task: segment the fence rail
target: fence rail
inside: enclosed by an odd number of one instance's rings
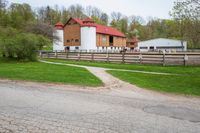
[[[67,59],[72,60],[95,61],[107,62],[122,63],[132,63],[149,64],[153,64],[172,65],[200,65],[200,53],[192,53],[188,52],[182,53],[175,53],[171,54],[167,53],[168,54],[160,53],[138,53],[140,52],[132,53],[109,53],[85,52],[55,52],[45,51],[41,51],[40,53],[40,57],[43,58],[50,58]]]

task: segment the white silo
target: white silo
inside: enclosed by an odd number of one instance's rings
[[[89,18],[88,18],[84,20],[83,21],[83,25],[81,27],[81,44],[80,49],[83,50],[95,50],[97,49],[96,42],[96,27],[94,23],[94,21]]]
[[[53,40],[53,51],[64,51],[65,50],[64,43],[64,28],[63,30],[64,26],[61,22],[58,22],[55,26],[53,34],[53,36],[59,37],[58,38]]]

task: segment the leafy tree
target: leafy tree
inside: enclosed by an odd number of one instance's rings
[[[26,4],[20,4],[12,3],[11,6],[10,6],[8,11],[10,16],[10,24],[12,27],[20,29],[21,28],[28,22],[33,22],[35,18],[34,15],[34,13],[31,8],[30,5]]]
[[[174,6],[172,12],[170,13],[171,15],[178,24],[179,26],[179,33],[183,41],[185,39],[189,41],[192,48],[200,48],[200,13],[200,1],[198,0],[182,0],[180,1],[176,1],[174,4]]]

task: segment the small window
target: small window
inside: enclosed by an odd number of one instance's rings
[[[79,42],[79,39],[76,39],[75,42]]]
[[[102,42],[105,43],[107,42],[107,39],[105,35],[103,35],[102,38]]]
[[[150,49],[153,50],[154,50],[154,46],[151,46]]]
[[[75,47],[76,50],[79,50],[79,47]]]
[[[140,49],[148,49],[148,47],[140,47]]]
[[[71,40],[67,40],[67,43],[71,42],[69,41]]]

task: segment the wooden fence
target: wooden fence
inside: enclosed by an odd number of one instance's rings
[[[154,53],[111,53],[107,53],[87,52],[55,52],[45,51],[41,51],[40,53],[40,57],[43,58],[54,58],[63,59],[76,60],[81,61],[79,60],[88,61],[99,61],[104,62],[123,63],[131,63],[150,64],[162,64],[163,66],[168,65],[200,65],[200,53],[188,53],[190,52],[182,53],[175,53],[171,54],[167,53],[168,54]]]

